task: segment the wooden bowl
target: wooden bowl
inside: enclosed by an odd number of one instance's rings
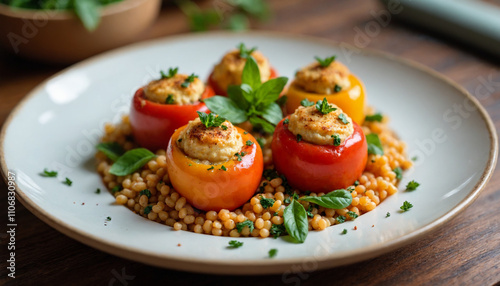
[[[133,42],[139,34],[152,24],[158,15],[162,0],[123,0],[125,1],[104,6],[101,10],[101,19],[97,28],[93,31],[87,31],[83,25],[73,12],[67,11],[13,9],[0,3],[0,45],[4,48],[19,56],[51,63],[67,64],[77,62],[95,54]]]

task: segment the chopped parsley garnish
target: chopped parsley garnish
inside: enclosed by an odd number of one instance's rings
[[[109,215],[106,219],[107,221],[111,221],[111,217]]]
[[[406,200],[400,208],[403,212],[405,212],[411,209],[414,206],[409,202],[407,201]]]
[[[391,216],[390,212],[387,212],[385,217],[387,218]]]
[[[40,176],[45,177],[55,177],[59,174],[58,173],[57,171],[49,171],[46,169],[44,169],[43,173],[40,173]]]
[[[342,87],[336,84],[334,88],[335,93],[336,92],[340,92],[342,89]]]
[[[162,80],[163,79],[168,78],[166,79],[174,77],[177,73],[179,68],[177,67],[173,68],[169,68],[168,73],[167,75],[162,69],[160,72]]]
[[[300,142],[302,139],[302,135],[298,134],[297,134],[296,138],[297,142]]]
[[[339,146],[341,143],[341,139],[339,135],[335,134],[330,136],[333,138],[334,138],[334,146]]]
[[[304,99],[300,102],[302,106],[307,107],[311,106],[315,104],[314,102],[310,101],[306,98]]]
[[[275,200],[270,198],[266,198],[262,196],[260,198],[260,203],[264,209],[266,209],[273,206],[275,202]]]
[[[71,186],[73,182],[68,178],[66,177],[64,182],[62,183],[67,185],[70,186]]]
[[[318,111],[325,115],[333,111],[337,110],[337,108],[331,107],[328,102],[326,98],[326,97],[322,100],[318,100],[315,106]]]
[[[242,246],[243,246],[243,242],[238,241],[234,240],[230,240],[232,241],[229,241],[229,245],[228,248],[232,248],[233,249],[238,248]]]
[[[392,171],[396,174],[396,178],[399,180],[403,179],[402,178],[402,171],[401,167],[397,167]]]
[[[284,203],[289,204],[291,203],[291,199],[289,197],[284,199]]]
[[[168,94],[168,95],[165,101],[166,104],[174,104],[175,102],[172,94]]]
[[[419,159],[417,158],[419,157],[415,156],[411,158],[412,161],[416,161]]]
[[[406,187],[407,192],[408,191],[412,191],[417,189],[418,188],[420,184],[417,182],[413,180],[409,182],[408,183]]]
[[[273,248],[274,249],[270,249],[268,253],[270,259],[271,258],[272,258],[276,256],[278,251],[277,249]]]
[[[345,216],[341,216],[341,215],[336,218],[336,219],[338,223],[344,223],[346,221],[346,217]]]
[[[365,117],[365,121],[371,122],[375,122],[376,121],[378,122],[382,122],[383,119],[383,115],[380,113],[375,113],[377,114],[370,115],[366,115]]]
[[[322,59],[317,56],[313,57],[317,60],[321,67],[327,67],[334,61],[335,61],[336,56],[327,57],[323,59]]]
[[[190,83],[192,83],[196,77],[197,78],[199,77],[193,73],[190,75],[189,75],[181,85],[181,87],[185,88],[189,87]]]
[[[351,192],[351,193],[356,189],[352,186],[349,186],[347,189],[347,191]]]
[[[111,189],[111,191],[113,194],[117,192],[122,190],[121,186],[119,185],[116,186]]]
[[[219,170],[227,171],[227,169],[223,164]]]
[[[145,195],[149,198],[151,198],[151,194],[152,195],[149,189],[145,189],[141,191],[140,192],[140,196]]]
[[[254,230],[254,224],[251,220],[247,220],[236,224],[236,228],[239,233],[241,233],[241,232],[245,226],[249,227],[250,233]]]
[[[353,219],[356,219],[358,216],[358,214],[352,211],[348,211],[347,213],[349,216],[350,217]]]
[[[246,155],[246,153],[244,152],[240,152],[242,153],[235,153],[235,156],[237,156],[237,161],[241,162],[242,161],[242,157]]]
[[[212,166],[206,170],[210,170],[209,171],[214,169],[214,166]]]
[[[197,111],[199,117],[201,122],[205,125],[206,128],[214,127],[218,127],[222,125],[222,123],[226,121],[226,119],[217,115],[213,113],[211,113],[207,114],[203,112]]]
[[[339,114],[338,118],[342,121],[343,124],[348,124],[349,122],[345,114],[344,113],[340,113],[342,114]]]
[[[251,140],[247,140],[246,143],[247,146],[252,146],[254,144]]]
[[[358,186],[359,185],[359,181],[357,179],[354,183],[354,186]]]
[[[97,188],[95,192],[96,194],[100,194],[101,192],[100,188]]]
[[[248,50],[244,43],[240,43],[238,46],[239,51],[239,55],[240,57],[245,59],[249,57],[256,49],[257,51],[257,47],[254,47]]]
[[[144,214],[149,214],[152,210],[152,205],[149,205],[145,207],[144,210]]]
[[[287,117],[283,122],[283,124],[289,124],[289,120]]]
[[[221,127],[223,130],[227,130],[229,128],[225,125],[221,125]]]
[[[342,229],[344,230],[340,233],[343,234],[345,234],[343,235],[347,234],[347,229]]]

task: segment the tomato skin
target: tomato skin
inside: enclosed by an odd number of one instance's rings
[[[170,181],[175,190],[184,197],[193,206],[199,209],[207,211],[213,210],[216,211],[223,209],[233,210],[247,202],[254,194],[260,185],[263,168],[263,157],[261,148],[254,137],[249,133],[245,134],[243,129],[236,127],[242,138],[244,145],[241,152],[246,152],[241,161],[233,160],[228,161],[221,164],[213,165],[202,164],[186,155],[176,144],[180,133],[187,126],[183,126],[175,131],[170,140],[166,153],[167,169]],[[255,143],[250,146],[244,144],[249,140]],[[226,167],[226,171],[221,170],[222,166]],[[206,170],[213,166],[214,170]]]
[[[213,72],[212,72],[209,77],[208,80],[208,84],[214,91],[216,95],[227,96],[227,91],[226,91],[219,87],[218,83],[214,80],[213,79],[212,74],[213,76]],[[270,69],[270,75],[269,79],[277,78],[278,77],[278,73],[277,72],[272,66]]]
[[[364,122],[365,116],[364,112],[365,106],[365,89],[363,83],[355,76],[351,74],[348,76],[352,86],[335,94],[318,94],[305,91],[298,87],[293,82],[290,86],[286,95],[288,98],[286,104],[286,114],[291,114],[301,105],[301,101],[306,98],[312,102],[316,102],[326,97],[329,103],[335,104],[351,117],[354,121],[360,125]],[[358,96],[357,90],[359,90],[359,94]]]
[[[145,99],[143,88],[139,88],[134,95],[129,118],[134,138],[139,145],[150,150],[154,151],[167,148],[170,137],[176,129],[186,124],[190,121],[198,117],[197,111],[208,113],[209,111],[205,104],[200,102],[190,105],[159,104]],[[202,96],[203,99],[216,95],[211,87],[207,86]]]
[[[346,188],[354,183],[363,172],[366,165],[367,157],[367,146],[366,139],[360,127],[353,121],[354,133],[345,140],[340,146],[326,145],[317,145],[303,141],[297,142],[296,137],[292,132],[288,130],[288,125],[284,125],[282,120],[277,126],[273,135],[272,150],[274,166],[279,173],[285,175],[290,185],[300,190],[306,191],[310,191],[318,193],[322,192],[326,193],[338,189]]]

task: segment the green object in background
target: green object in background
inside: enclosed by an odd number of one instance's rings
[[[87,30],[92,31],[96,29],[100,21],[100,13],[99,11],[100,7],[113,3],[122,1],[124,0],[0,0],[0,3],[7,5],[13,8],[45,10],[62,10],[73,11],[78,17]]]

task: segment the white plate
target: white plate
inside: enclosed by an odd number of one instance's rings
[[[248,274],[278,273],[298,268],[308,271],[350,263],[379,255],[411,242],[446,222],[474,200],[490,178],[496,162],[498,145],[495,130],[485,110],[465,90],[434,72],[419,65],[380,53],[351,51],[322,40],[271,33],[207,33],[174,37],[135,45],[109,52],[80,63],[52,77],[38,87],[12,112],[2,131],[1,159],[4,178],[9,170],[16,174],[17,196],[30,211],[57,230],[83,243],[112,254],[158,266],[209,273]],[[203,235],[182,231],[173,231],[170,227],[144,219],[122,206],[113,205],[114,199],[108,192],[94,193],[97,188],[105,189],[95,171],[94,148],[103,131],[103,123],[117,120],[120,114],[127,113],[133,92],[144,83],[158,76],[158,70],[180,65],[180,71],[186,73],[195,72],[205,79],[214,65],[226,51],[241,42],[260,48],[280,74],[291,77],[298,68],[312,61],[314,55],[327,56],[335,54],[365,83],[370,104],[391,117],[391,127],[409,144],[410,156],[418,156],[416,166],[405,174],[398,193],[385,201],[373,211],[345,224],[330,227],[320,232],[311,232],[304,244],[291,244],[282,239],[239,238],[245,246],[235,250],[226,249],[231,238]],[[421,183],[418,190],[410,193],[402,191],[407,182],[414,179]],[[38,175],[45,168],[59,170],[59,178],[44,178]],[[415,206],[408,212],[400,214],[399,208],[406,199]],[[278,248],[278,255],[272,259],[266,258],[270,248]],[[73,186],[69,187],[61,183],[65,176],[73,180]],[[345,228],[349,230],[346,235],[339,234]]]

